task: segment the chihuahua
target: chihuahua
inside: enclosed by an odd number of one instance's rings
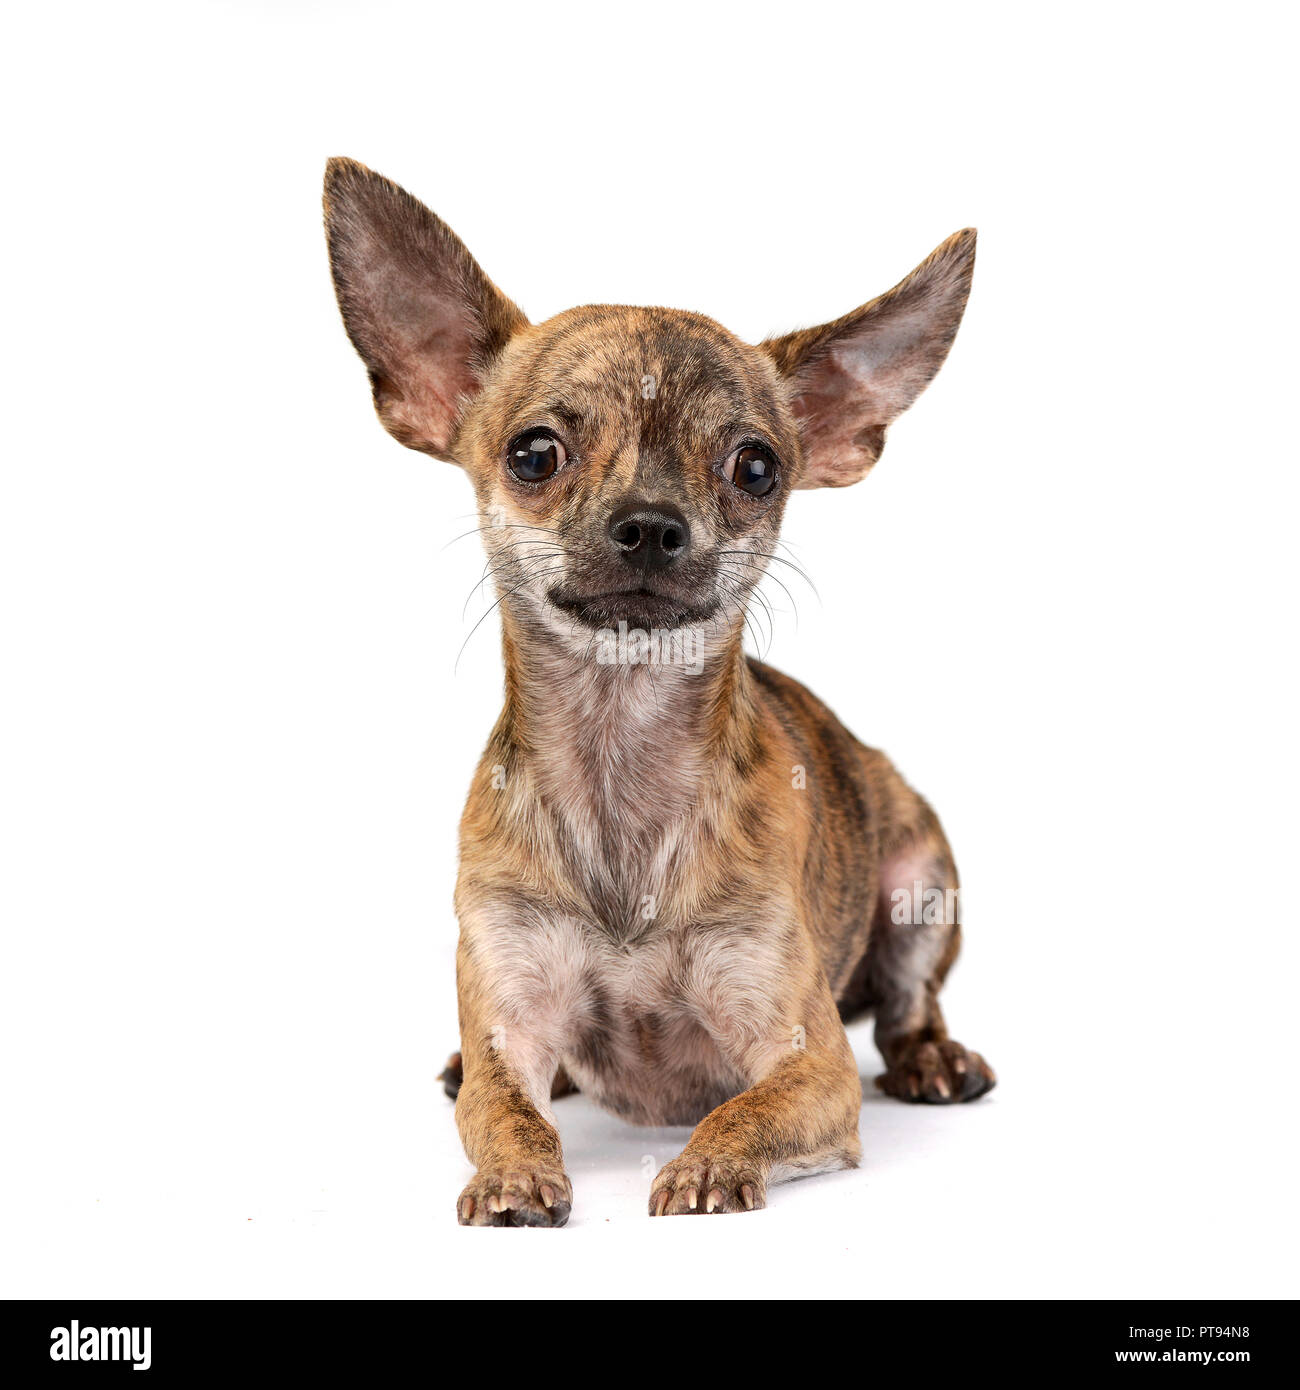
[[[350,159],[328,163],[324,204],[331,272],[347,334],[367,367],[379,420],[402,445],[463,466],[472,483],[502,624],[506,700],[472,784],[460,834],[457,977],[461,1049],[445,1074],[465,1149],[477,1172],[456,1203],[461,1225],[563,1226],[573,1203],[551,1100],[575,1088],[633,1124],[695,1127],[684,1149],[651,1182],[651,1216],[760,1210],[775,1181],[857,1165],[861,1083],[844,1022],[870,1012],[885,1068],[876,1085],[898,1100],[943,1104],[976,1100],[995,1085],[987,1062],[949,1037],[937,997],[960,946],[956,866],[937,817],[880,752],[862,745],[810,691],[743,652],[743,627],[760,578],[776,562],[779,525],[792,489],[851,485],[873,468],[890,424],[934,378],[953,343],[971,286],[976,233],[958,231],[892,290],[832,322],[750,346],[704,315],[660,308],[583,306],[535,326],[488,278],[453,231],[405,190]]]

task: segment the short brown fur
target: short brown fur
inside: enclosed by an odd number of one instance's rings
[[[326,175],[326,220],[336,285],[347,329],[368,367],[381,420],[401,442],[462,464],[475,487],[490,576],[500,593],[506,703],[475,776],[462,822],[457,906],[461,1052],[446,1073],[466,1151],[478,1170],[456,1206],[462,1224],[563,1225],[573,1197],[549,1100],[574,1085],[633,1123],[696,1125],[687,1147],[651,1183],[651,1214],[741,1211],[764,1206],[770,1181],[857,1163],[860,1083],[842,1020],[873,1011],[887,1094],[935,1103],[977,1098],[995,1084],[987,1063],[948,1038],[936,996],[958,951],[955,865],[936,816],[880,753],[861,745],[803,686],[743,654],[742,633],[757,582],[772,564],[788,491],[855,481],[878,459],[888,425],[932,379],[952,343],[969,290],[975,234],[959,232],[895,289],[832,324],[752,347],[700,314],[592,305],[534,326],[495,288],[446,226],[399,188],[351,161],[334,160]],[[594,653],[617,627],[693,636],[699,659],[602,662]],[[776,480],[763,496],[740,486],[742,450],[758,451]],[[563,462],[539,481],[514,471],[540,440]],[[946,905],[915,923],[896,919],[916,885]]]

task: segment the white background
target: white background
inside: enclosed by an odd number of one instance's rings
[[[4,244],[5,413],[0,535],[3,1192],[0,1291],[10,1295],[1295,1296],[1294,520],[1296,508],[1292,46],[1280,6],[823,5],[48,5],[8,20]],[[767,1212],[729,1221],[647,1220],[645,1172],[676,1153],[685,1131],[637,1131],[573,1098],[558,1110],[577,1199],[563,1232],[460,1230],[453,1203],[469,1172],[434,1075],[457,1042],[453,987],[455,832],[469,774],[500,704],[499,656],[491,617],[453,664],[485,598],[463,605],[480,572],[467,481],[383,434],[332,299],[319,220],[321,167],[336,152],[389,173],[434,207],[535,319],[587,301],[662,303],[705,311],[750,339],[838,315],[889,286],[957,227],[981,228],[974,295],[952,358],[859,488],[794,498],[786,532],[819,587],[779,620],[770,658],[808,683],[867,741],[885,747],[942,813],[963,870],[967,949],[945,997],[954,1034],[995,1063],[1001,1087],[980,1105],[943,1111],[867,1098],[861,1170],[774,1189]],[[867,1030],[855,1031],[865,1078],[879,1070]]]

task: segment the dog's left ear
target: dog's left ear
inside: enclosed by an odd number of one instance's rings
[[[514,333],[528,324],[524,315],[489,279],[454,232],[430,210],[396,184],[352,160],[337,157],[327,162],[324,205],[331,270],[346,330],[369,371],[376,409],[387,430],[406,446],[455,462],[456,431],[466,403],[477,393],[492,362]]]
[[[977,232],[968,228],[953,235],[892,290],[836,321],[761,343],[791,386],[792,405],[801,427],[805,462],[796,487],[843,486],[861,479],[880,456],[888,425],[912,404],[941,368],[956,334],[971,286]]]

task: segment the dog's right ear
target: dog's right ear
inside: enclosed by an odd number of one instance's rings
[[[514,333],[528,323],[522,312],[496,288],[451,229],[406,190],[350,159],[335,158],[327,163],[324,196],[325,221],[332,275],[347,333],[369,371],[376,409],[387,430],[404,445],[453,462],[457,428],[466,403],[477,393],[488,367]]]

